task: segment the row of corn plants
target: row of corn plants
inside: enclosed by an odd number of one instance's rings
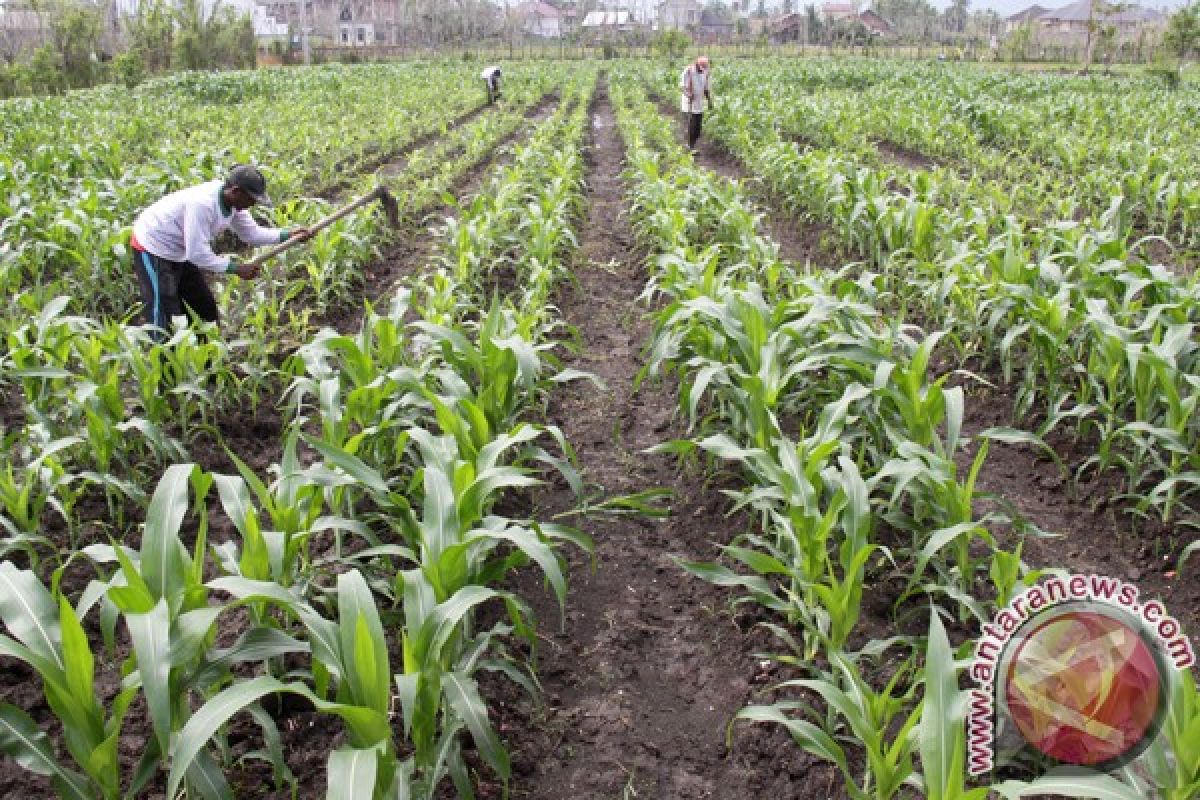
[[[255,408],[286,376],[279,367],[282,356],[308,338],[312,316],[346,304],[363,281],[362,266],[376,257],[386,236],[374,215],[357,215],[338,222],[251,284],[226,282],[219,301],[234,317],[223,325],[237,337],[226,339],[187,327],[176,331],[168,348],[158,348],[137,329],[70,313],[70,300],[62,295],[40,307],[35,295],[21,295],[25,316],[4,333],[6,349],[0,360],[0,387],[23,412],[22,423],[3,433],[8,446],[0,462],[0,521],[9,537],[3,552],[23,551],[31,560],[55,551],[46,523],[52,520],[66,528],[68,553],[84,520],[75,512],[81,498],[91,491],[104,491],[109,512],[107,522],[116,532],[125,528],[128,500],[144,508],[148,498],[143,489],[161,465],[185,459],[190,443],[200,436],[222,437],[221,416],[233,409]],[[535,99],[532,95],[499,114],[485,115],[412,154],[401,174],[384,178],[405,201],[406,219],[418,221],[475,165],[486,159],[499,142],[513,134],[525,119],[523,109]],[[275,212],[283,225],[312,222],[330,207],[324,200],[285,203]],[[374,182],[373,178],[358,181],[363,192]]]
[[[735,187],[696,167],[675,143],[672,130],[636,87],[613,91],[630,164],[632,219],[655,264],[644,296],[658,311],[645,377],[671,372],[679,379],[679,412],[689,426],[689,438],[662,444],[657,450],[736,469],[746,486],[726,493],[747,519],[747,530],[722,547],[721,563],[682,563],[684,568],[776,613],[767,625],[787,651],[770,656],[804,675],[773,688],[785,699],[744,708],[737,718],[783,725],[800,747],[837,766],[849,797],[984,797],[990,787],[970,786],[965,773],[965,698],[959,690],[956,664],[972,647],[951,648],[941,617],[978,622],[1039,574],[1020,563],[1020,542],[1006,549],[991,530],[1020,520],[975,515],[975,478],[986,454],[988,436],[1009,436],[1009,430],[990,430],[966,474],[958,471],[953,455],[963,446],[964,395],[929,373],[929,363],[944,336],[890,320],[882,311],[893,302],[883,276],[849,269],[825,274],[780,261],[776,246],[756,233],[757,215]],[[927,633],[870,640],[858,629],[865,590],[890,596],[902,631],[932,602]],[[1194,781],[1200,768],[1186,735],[1195,715],[1156,745],[1161,787],[1178,779],[1166,765],[1172,753]],[[1145,788],[1099,778],[1079,780],[1078,792],[1119,791],[1132,798]],[[1010,781],[991,787],[1011,798],[1050,790],[1054,778],[1034,782]],[[1176,689],[1183,697],[1196,698],[1194,683],[1182,676]],[[876,670],[867,667],[885,654],[896,654]],[[884,686],[869,676],[885,673]]]
[[[888,170],[870,168],[835,151],[800,148],[780,135],[751,104],[728,103],[714,118],[711,131],[799,212],[829,222],[846,249],[865,258],[868,267],[878,269],[899,303],[947,330],[963,356],[979,353],[1017,384],[1016,420],[1035,412],[1040,421],[1033,433],[1042,438],[1059,425],[1097,442],[1096,455],[1078,468],[1082,472],[1119,468],[1136,512],[1194,518],[1200,459],[1194,406],[1200,396],[1200,353],[1192,332],[1200,314],[1196,282],[1131,258],[1125,242],[1106,231],[1073,224],[1024,225],[1007,216],[989,216],[980,209],[949,207],[936,184],[941,174],[925,173],[926,190],[907,192],[890,188]]]
[[[831,62],[759,62],[729,68],[722,84],[738,96],[769,106],[776,127],[817,147],[852,153],[876,167],[883,164],[874,141],[890,142],[950,162],[951,168],[1002,189],[989,199],[1014,215],[1099,218],[1119,195],[1122,199],[1121,221],[1135,237],[1153,233],[1195,250],[1200,218],[1200,186],[1191,174],[1198,156],[1192,142],[1170,120],[1187,118],[1198,106],[1194,91],[1165,92],[1147,81],[1108,81],[1085,83],[1057,78],[1000,75],[984,70],[930,68],[926,65],[887,65],[888,69],[855,65],[850,71]],[[847,82],[847,72],[855,72],[859,82]]]
[[[382,65],[355,69],[324,67],[319,69],[168,77],[130,91],[109,86],[60,98],[23,99],[6,102],[0,135],[0,239],[6,243],[0,265],[0,282],[9,297],[24,289],[46,300],[70,288],[72,281],[87,281],[94,290],[76,299],[76,312],[124,315],[133,297],[125,278],[127,229],[138,210],[171,190],[209,179],[233,163],[255,161],[268,167],[273,196],[314,195],[421,137],[440,132],[483,100],[467,66]],[[565,70],[516,68],[512,81],[512,101],[522,105],[542,96],[565,75]]]
[[[510,641],[534,645],[532,613],[520,597],[494,587],[513,567],[535,562],[563,601],[565,582],[557,551],[563,542],[589,546],[583,534],[552,523],[506,518],[494,509],[502,492],[537,484],[537,472],[551,468],[578,486],[569,446],[557,430],[533,422],[547,391],[576,375],[558,369],[550,349],[561,325],[545,301],[564,275],[583,198],[581,146],[594,73],[575,76],[560,110],[462,212],[430,274],[397,291],[385,313],[369,312],[357,335],[323,331],[299,349],[287,368],[295,376],[286,396],[294,414],[273,480],[265,481],[238,460],[239,475],[213,475],[187,463],[168,468],[151,499],[139,549],[120,544],[88,546],[79,554],[95,566],[97,577],[77,600],[9,562],[0,565],[0,614],[10,635],[0,639],[5,655],[23,660],[41,675],[48,705],[62,725],[68,760],[59,759],[49,739],[20,708],[0,706],[0,747],[26,768],[48,777],[61,797],[133,797],[165,776],[167,796],[242,797],[224,775],[232,752],[224,740],[229,720],[243,710],[262,731],[263,748],[253,756],[270,762],[274,785],[297,790],[285,760],[274,700],[287,693],[344,724],[346,744],[328,755],[328,798],[434,797],[448,781],[460,797],[474,797],[464,736],[494,776],[508,783],[509,757],[490,722],[476,677],[482,671],[500,672],[532,691],[535,682]],[[115,756],[127,709],[143,698],[154,728],[146,750],[132,771]],[[94,696],[95,660],[123,653],[123,680],[115,697]],[[208,495],[215,485],[219,506],[238,532],[230,541],[208,541]],[[510,262],[523,278],[520,291],[489,293],[486,264]],[[481,624],[474,612],[487,604],[500,607],[499,622]],[[195,541],[186,545],[179,531],[189,512],[196,525]],[[104,649],[94,653],[84,627],[99,628]],[[478,234],[468,243],[456,232],[465,228]]]

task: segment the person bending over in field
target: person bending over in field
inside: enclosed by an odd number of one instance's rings
[[[686,117],[688,146],[693,153],[701,133],[703,115],[712,100],[710,88],[710,62],[706,56],[699,56],[694,63],[685,68],[681,76],[680,86],[682,93],[682,110]]]
[[[489,105],[494,104],[500,95],[501,69],[497,66],[488,66],[481,73],[481,77],[484,81],[486,87]]]
[[[277,244],[293,237],[303,240],[312,237],[308,228],[280,229],[260,227],[247,210],[256,204],[270,205],[265,179],[259,170],[252,166],[240,165],[233,168],[223,180],[215,180],[171,193],[142,211],[134,223],[131,241],[134,267],[143,299],[143,322],[158,327],[155,337],[160,341],[165,338],[173,317],[188,313],[202,321],[218,322],[217,303],[202,273],[235,274],[245,279],[255,278],[260,270],[257,266],[215,254],[212,248],[214,237],[229,228],[246,244],[258,247]]]

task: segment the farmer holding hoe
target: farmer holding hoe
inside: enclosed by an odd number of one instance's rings
[[[497,66],[487,66],[481,73],[480,77],[484,80],[488,98],[488,104],[493,105],[500,95],[501,69]]]
[[[230,228],[245,244],[257,247],[277,244],[292,238],[303,242],[313,235],[307,228],[278,229],[261,227],[246,210],[257,204],[270,205],[265,178],[254,166],[240,165],[234,167],[223,180],[215,180],[168,194],[141,212],[134,224],[131,240],[133,261],[143,300],[143,321],[160,329],[154,335],[161,341],[169,330],[172,317],[188,313],[205,322],[218,322],[217,303],[202,273],[234,274],[246,280],[257,277],[260,267],[252,263],[240,263],[232,256],[214,254],[212,243],[218,234]]]
[[[682,111],[686,115],[688,144],[689,150],[694,153],[701,131],[704,112],[712,101],[710,86],[710,62],[707,56],[698,56],[694,62],[686,67],[681,75]]]

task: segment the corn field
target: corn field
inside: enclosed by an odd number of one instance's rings
[[[723,798],[1200,798],[1200,699],[1192,670],[1171,672],[1161,726],[1143,753],[1118,769],[1082,774],[1023,756],[986,775],[967,774],[969,671],[976,639],[999,611],[1049,575],[1114,573],[1168,607],[1194,644],[1200,619],[1200,285],[1200,88],[1131,76],[1086,78],[912,62],[753,58],[716,64],[701,145],[689,152],[677,114],[679,65],[648,60],[504,65],[504,98],[488,105],[474,63],[381,64],[166,76],[133,90],[108,86],[53,98],[4,101],[0,124],[0,622],[0,794],[36,798]],[[260,163],[278,205],[253,212],[274,227],[306,225],[381,184],[400,200],[398,229],[372,211],[347,216],[270,264],[259,279],[215,281],[221,325],[179,322],[162,342],[138,322],[129,233],[138,211],[171,191],[220,177],[235,163]]]

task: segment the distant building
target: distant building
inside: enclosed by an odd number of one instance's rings
[[[629,11],[591,11],[585,16],[580,25],[583,36],[592,41],[615,41],[626,38],[638,31],[639,27]]]
[[[769,37],[772,42],[779,43],[805,41],[807,32],[807,22],[804,14],[790,13],[778,17],[771,20],[768,27]]]
[[[698,23],[695,28],[696,36],[703,41],[710,42],[722,41],[731,38],[735,30],[735,23],[732,17],[712,10],[705,9],[701,13]]]
[[[872,9],[868,8],[860,12],[851,4],[838,4],[830,3],[823,6],[818,10],[818,14],[824,23],[838,23],[842,25],[851,25],[855,22],[860,23],[871,36],[885,38],[895,35],[895,28],[889,21]],[[808,32],[808,23],[807,14],[791,13],[773,19],[769,27],[769,35],[772,41],[778,43],[806,41]]]
[[[35,50],[49,41],[49,25],[41,13],[33,10],[9,8],[0,4],[0,60],[14,60],[26,58]]]
[[[270,17],[292,31],[297,38],[307,27],[315,44],[330,44],[351,47],[364,47],[376,45],[393,45],[402,42],[402,0],[259,0],[260,5]]]
[[[662,30],[691,30],[700,23],[703,6],[695,0],[668,0],[659,4],[657,11],[658,17],[658,27]]]
[[[1045,31],[1060,33],[1086,33],[1092,14],[1092,0],[1078,0],[1076,2],[1058,9],[1047,11],[1038,17],[1038,22]],[[1162,12],[1133,5],[1114,13],[1096,13],[1095,22],[1106,26],[1111,25],[1116,27],[1119,33],[1133,33],[1143,28],[1155,26],[1165,26],[1167,18]]]
[[[895,29],[888,21],[872,9],[868,8],[858,14],[857,18],[867,29],[872,35],[880,37],[889,37],[895,35]]]
[[[1167,25],[1167,16],[1159,11],[1135,5],[1126,6],[1122,10],[1109,13],[1098,12],[1093,19],[1092,10],[1092,0],[1079,0],[1057,9],[1048,9],[1035,5],[1005,19],[1005,32],[1010,34],[1030,23],[1041,41],[1063,44],[1077,44],[1086,40],[1090,22],[1104,28],[1111,27],[1115,29],[1118,41],[1126,42],[1134,40],[1144,33],[1161,31]]]
[[[519,21],[522,32],[529,36],[541,38],[561,38],[565,32],[563,12],[558,8],[545,2],[525,2],[515,8],[514,13]]]
[[[828,2],[821,5],[818,9],[818,13],[821,19],[825,21],[836,21],[856,17],[858,13],[857,5],[853,3]]]
[[[1006,18],[1004,29],[1005,33],[1012,33],[1028,23],[1039,18],[1049,10],[1039,5],[1033,5]]]

